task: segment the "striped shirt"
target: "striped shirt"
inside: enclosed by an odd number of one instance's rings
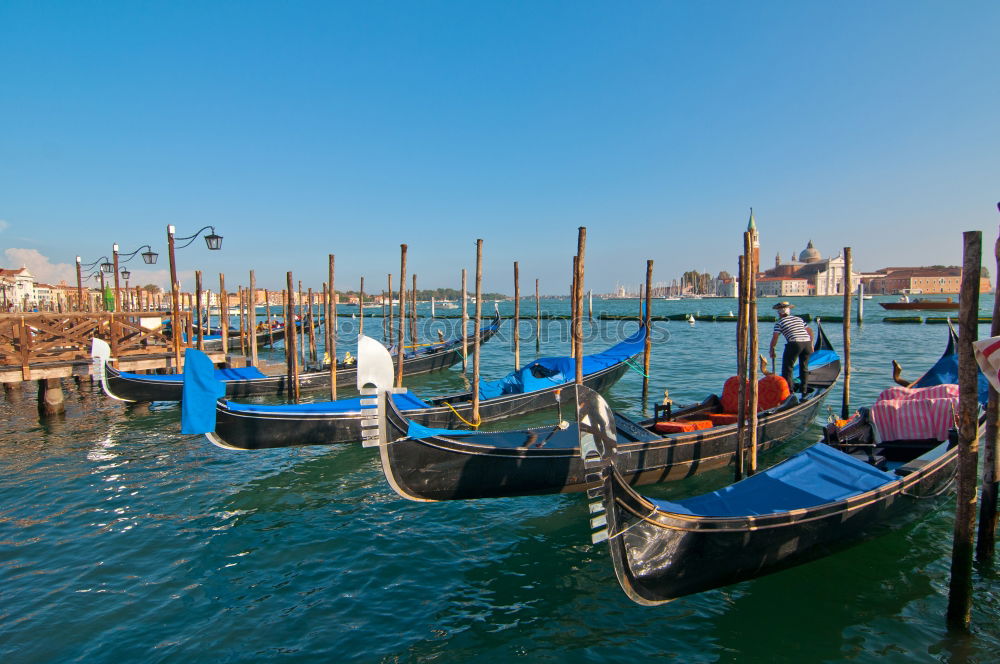
[[[776,333],[780,332],[788,342],[809,342],[810,338],[803,319],[797,316],[789,315],[780,318],[775,324],[774,331]]]

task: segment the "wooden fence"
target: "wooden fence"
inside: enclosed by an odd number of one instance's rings
[[[108,342],[115,358],[144,355],[166,354],[173,352],[173,341],[159,329],[150,329],[142,325],[142,319],[169,319],[170,312],[155,312],[131,313],[22,313],[0,314],[0,368],[20,366],[23,380],[30,380],[32,367],[85,361],[90,358],[92,338],[96,337]],[[183,328],[191,329],[191,312],[181,312]]]

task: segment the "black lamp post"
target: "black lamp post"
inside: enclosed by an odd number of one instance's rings
[[[104,287],[103,278],[105,273],[109,273],[114,270],[114,266],[105,255],[97,260],[87,264],[83,264],[80,256],[76,256],[77,287],[78,293],[78,306],[82,307],[83,300],[82,277],[82,270],[85,269],[89,270],[94,268],[95,266],[100,265],[99,273],[101,278],[102,297]],[[95,274],[91,273],[87,278],[88,279]]]
[[[120,262],[119,258],[120,254],[119,246],[116,242],[113,246],[114,263],[111,270],[115,273],[115,306],[116,310],[120,308],[121,300],[120,288],[118,276],[119,272],[119,263],[125,263],[132,259],[142,250],[147,249],[142,254],[143,259],[146,264],[155,264],[158,256],[149,245],[144,245],[132,252],[125,255]],[[128,271],[123,268],[121,270],[122,277],[127,282],[129,277],[125,276]]]
[[[184,248],[188,246],[206,229],[212,232],[204,237],[209,250],[221,250],[222,237],[215,232],[214,226],[205,226],[192,235],[176,239],[185,243],[175,247],[175,225],[168,225],[167,229],[168,249],[168,254],[170,266],[171,292],[172,324],[174,343],[176,368],[180,368],[180,321],[179,285],[177,281],[175,253],[175,248]]]

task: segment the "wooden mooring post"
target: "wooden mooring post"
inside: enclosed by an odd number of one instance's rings
[[[394,342],[393,297],[392,274],[387,274],[388,290],[388,322],[387,326],[388,332],[387,336],[388,346],[392,346]]]
[[[481,290],[482,280],[482,257],[483,239],[476,239],[476,267],[475,290],[475,318],[473,348],[473,373],[472,396],[472,418],[473,426],[478,426],[481,422],[479,409],[480,405],[480,332],[482,313],[482,294]]]
[[[997,449],[1000,442],[1000,396],[990,384],[983,444],[983,461],[981,499],[976,546],[976,559],[979,564],[986,566],[992,566],[995,552],[995,540],[998,517],[998,482],[1000,482],[1000,456]],[[997,283],[994,293],[994,306],[992,316],[991,337],[1000,336],[1000,237],[999,235],[994,247],[994,258],[997,269]]]
[[[577,385],[583,385],[583,324],[582,319],[584,284],[586,237],[587,228],[582,226],[578,228],[578,239],[576,269],[576,318],[574,322],[574,335],[576,342],[576,362],[575,381]]]
[[[401,270],[399,280],[399,310],[398,333],[398,348],[397,355],[398,361],[396,369],[396,387],[402,387],[403,378],[405,349],[405,337],[406,317],[405,313],[406,305],[406,276],[407,244],[401,244],[401,257],[400,262]]]
[[[327,337],[329,341],[327,348],[330,360],[330,372],[331,382],[330,393],[332,401],[337,399],[337,354],[336,343],[338,319],[337,314],[337,299],[335,287],[335,254],[328,254],[328,263],[329,294],[328,313],[328,322]]]
[[[536,319],[536,328],[535,332],[536,340],[536,354],[540,352],[541,325],[540,304],[539,283],[539,279],[536,277],[535,282]]]
[[[228,342],[229,315],[228,296],[225,285],[225,277],[223,273],[219,273],[220,286],[219,305],[219,323],[221,331],[222,347],[223,356],[228,359]]]
[[[757,306],[756,283],[756,276],[759,268],[756,257],[757,253],[751,250],[747,258],[748,286],[747,290],[748,306],[747,324],[748,328],[748,350],[745,366],[747,374],[747,387],[749,394],[747,405],[749,420],[746,432],[748,440],[749,458],[746,468],[748,476],[757,472],[758,422],[758,385],[757,376],[759,345],[759,328]]]
[[[744,255],[739,256],[739,262],[737,344],[737,376],[738,380],[737,429],[737,439],[735,463],[735,481],[741,481],[745,474],[746,418],[746,361],[748,341],[748,265],[747,254],[749,250],[749,233],[744,233]]]
[[[410,342],[415,351],[419,343],[418,339],[417,324],[417,276],[415,272],[412,276],[411,301],[410,328]]]
[[[196,317],[198,322],[197,327],[197,349],[204,352],[204,326],[202,322],[202,272],[199,270],[195,270],[196,299]]]
[[[981,231],[968,231],[963,234],[963,265],[960,295],[958,355],[959,388],[958,482],[948,604],[946,616],[947,627],[951,630],[965,631],[969,628],[972,602],[973,538],[977,497],[976,492],[978,452],[978,368],[972,344],[977,339],[980,271],[981,267]]]
[[[520,313],[519,267],[518,261],[514,261],[514,306],[513,329],[512,336],[514,356],[514,370],[520,369],[520,337],[519,333]]]
[[[642,323],[645,328],[645,336],[643,358],[643,381],[642,394],[643,410],[645,411],[647,404],[649,384],[650,361],[651,351],[651,290],[653,274],[653,260],[647,260],[646,267],[646,292],[644,317]]]
[[[286,319],[285,330],[286,359],[288,364],[288,395],[296,404],[300,399],[299,375],[299,360],[297,350],[297,338],[295,330],[295,311],[293,303],[294,287],[293,274],[290,270],[286,275],[288,296],[285,314]]]
[[[463,378],[465,378],[464,374],[468,372],[468,349],[467,334],[469,318],[467,308],[467,273],[464,267],[461,271],[461,289],[462,305],[461,323],[462,353],[462,360]]]
[[[249,342],[251,365],[255,367],[259,365],[258,358],[257,332],[256,295],[257,290],[256,288],[255,271],[250,269],[249,276],[248,318],[249,322]]]
[[[310,360],[315,366],[318,361],[317,339],[315,333],[316,323],[314,297],[312,288],[310,287],[307,294],[308,304],[308,314],[309,328],[308,332],[309,342],[309,354]]]
[[[843,309],[843,342],[844,364],[843,393],[841,417],[846,420],[850,414],[851,352],[851,317],[852,283],[851,275],[852,269],[852,247],[844,247],[845,270],[843,288],[844,292]]]
[[[365,288],[364,279],[363,275],[360,279],[359,304],[358,302],[359,310],[359,336],[364,334],[364,300]]]

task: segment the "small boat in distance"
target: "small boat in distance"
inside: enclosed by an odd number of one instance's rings
[[[905,290],[897,302],[880,302],[879,305],[888,310],[957,310],[959,307],[959,303],[948,296],[945,300],[934,300],[919,298],[909,299],[910,292]]]

